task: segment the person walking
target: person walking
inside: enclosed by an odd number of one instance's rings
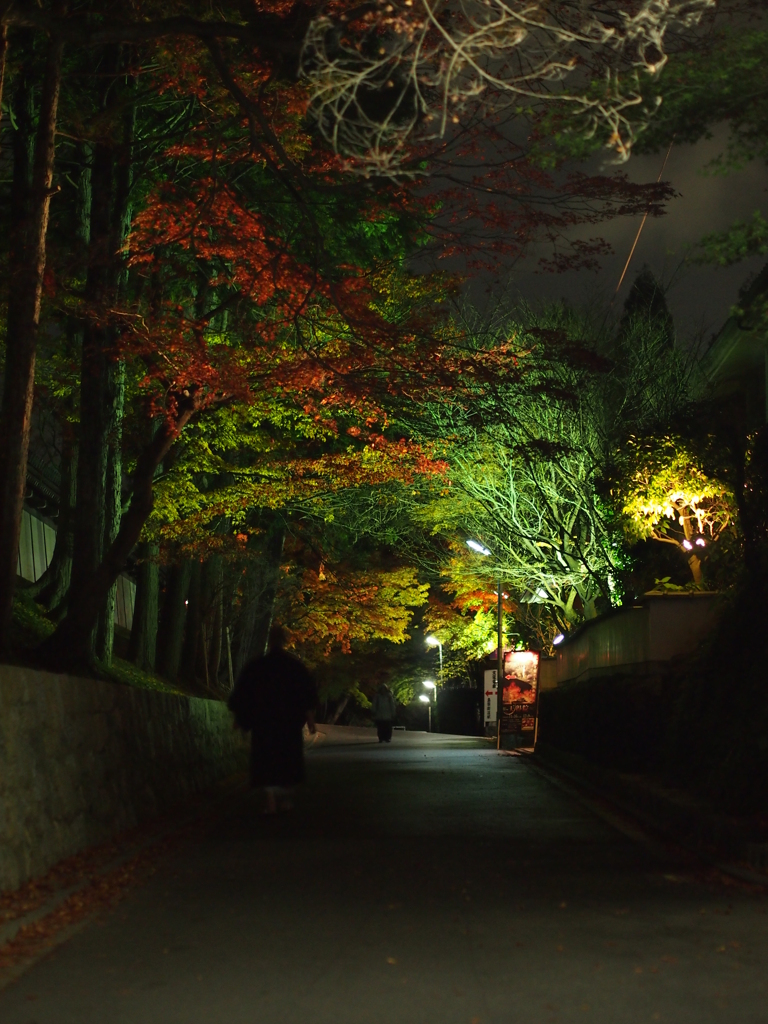
[[[396,703],[392,692],[386,684],[381,684],[373,700],[372,713],[376,725],[379,742],[391,742],[393,727],[396,717]]]
[[[303,727],[307,722],[310,733],[315,733],[315,710],[317,706],[317,689],[310,673],[298,658],[284,650],[286,635],[281,626],[274,626],[270,632],[268,653],[247,663],[238,678],[228,703],[238,727],[251,733],[250,779],[254,787],[264,787],[266,792],[265,814],[276,814],[278,809],[278,797],[282,797],[282,806],[289,809],[292,788],[304,780]]]

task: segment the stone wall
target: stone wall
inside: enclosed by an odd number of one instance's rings
[[[59,860],[194,797],[247,765],[247,740],[232,728],[231,715],[223,703],[9,666],[0,666],[0,890],[15,888],[30,878],[43,873]]]

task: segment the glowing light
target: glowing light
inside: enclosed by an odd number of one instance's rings
[[[484,556],[489,556],[492,552],[479,542],[471,539],[466,541],[467,546],[472,550]]]
[[[424,703],[430,703],[430,698],[426,695],[423,694],[419,696],[419,700]]]
[[[430,635],[425,638],[425,642],[428,646],[432,647],[441,646],[441,642],[434,635]]]
[[[542,588],[540,588],[536,591],[535,596],[540,599],[547,599],[549,595],[548,595],[547,591]]]
[[[553,640],[553,644],[556,645],[560,644],[565,638],[566,637],[562,634],[558,634]]]
[[[695,542],[697,546],[704,547],[706,543],[704,539],[700,537],[698,538],[697,538]]]
[[[434,681],[428,680],[424,680],[422,685],[427,688],[432,690],[436,689],[436,685]]]
[[[685,550],[692,550],[693,546],[689,540],[686,539],[682,541],[682,545]]]

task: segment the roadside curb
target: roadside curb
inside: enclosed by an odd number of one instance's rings
[[[631,838],[644,838],[646,842],[668,842],[723,873],[748,884],[768,887],[768,875],[747,861],[747,845],[742,834],[731,835],[723,849],[723,821],[717,821],[717,829],[709,831],[710,820],[704,815],[691,824],[695,816],[689,808],[685,820],[677,822],[673,819],[680,809],[677,804],[661,799],[659,795],[646,792],[642,801],[632,800],[639,786],[625,785],[622,793],[622,779],[611,777],[609,785],[601,785],[596,772],[582,773],[570,765],[564,765],[547,754],[527,752],[515,754],[553,784],[583,798],[585,793],[614,809],[621,817],[638,824],[642,837],[625,820],[621,821],[602,808],[592,806],[593,810]]]
[[[192,807],[179,808],[175,814],[140,826],[126,842],[118,835],[104,844],[93,846],[60,862],[45,875],[21,887],[18,912],[9,911],[0,919],[0,992],[12,983],[32,966],[82,929],[100,913],[112,907],[156,870],[158,865],[194,834],[195,829],[208,826],[221,810],[244,786],[244,778],[236,774],[200,798]],[[25,908],[24,889],[41,887],[50,889],[47,898],[37,900],[31,895],[29,909]],[[70,874],[69,884],[56,884],[56,875],[71,862],[79,865]],[[101,850],[116,851],[114,856],[101,857]],[[12,899],[16,894],[14,890],[3,895]]]
[[[304,747],[305,753],[321,748],[329,747],[369,745],[379,743],[375,729],[364,729],[360,727],[330,726],[323,723],[318,723],[314,734],[309,734],[305,726],[304,739]]]

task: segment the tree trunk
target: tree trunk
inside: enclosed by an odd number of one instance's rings
[[[73,588],[81,588],[101,563],[104,554],[118,535],[122,506],[122,428],[125,381],[124,363],[115,356],[117,329],[108,323],[107,310],[118,307],[125,288],[125,261],[121,250],[127,230],[131,176],[131,158],[133,135],[133,111],[124,124],[122,142],[117,144],[109,134],[94,146],[90,187],[91,197],[90,238],[85,296],[88,309],[83,331],[81,370],[81,450],[78,484],[78,509],[73,570]],[[88,661],[98,658],[109,664],[113,652],[115,584],[108,589],[87,644]],[[116,49],[105,61],[107,69],[99,107],[107,118],[118,102],[115,74],[121,60]]]
[[[202,644],[202,566],[200,560],[196,560],[192,563],[188,593],[188,600],[184,640],[179,675],[180,682],[188,687],[198,681],[202,675],[199,659],[199,654]]]
[[[109,420],[106,424],[107,466],[105,516],[104,549],[108,550],[118,535],[122,513],[122,432],[125,398],[125,364],[123,360],[112,360],[107,379]],[[111,218],[112,226],[111,256],[116,262],[114,306],[119,308],[127,292],[128,272],[121,250],[130,229],[131,217],[131,190],[133,182],[133,149],[135,132],[136,104],[132,99],[123,120],[123,139],[115,154],[115,199]],[[107,666],[111,663],[114,645],[114,614],[117,586],[115,582],[109,589],[97,631],[97,655]],[[157,612],[153,622],[155,637],[157,632]],[[126,87],[133,90],[133,78]],[[154,669],[154,650],[151,661]]]
[[[16,212],[12,226],[9,278],[6,357],[2,412],[0,416],[0,436],[3,440],[0,458],[0,650],[7,648],[16,581],[18,552],[25,489],[34,384],[35,358],[46,256],[46,242],[55,158],[55,137],[60,86],[63,42],[52,38],[48,45],[36,135],[31,180],[24,202]],[[29,111],[31,82],[24,69],[20,75],[20,98],[25,119]],[[31,130],[28,119],[25,128],[19,128],[19,134]],[[14,188],[23,181],[17,181],[14,167]]]
[[[139,559],[136,598],[129,650],[129,658],[141,671],[154,672],[156,665],[159,601],[159,567],[158,563],[159,547],[153,543],[142,543],[139,547]]]
[[[348,704],[350,698],[350,694],[346,694],[340,701],[335,710],[330,723],[331,725],[335,725]]]
[[[8,32],[7,25],[3,24],[0,30],[0,111],[2,108],[2,103],[4,88],[8,46]]]
[[[688,564],[691,571],[694,583],[698,586],[703,585],[703,574],[701,560],[697,555],[691,555],[688,559]]]
[[[55,547],[52,559],[47,569],[37,582],[26,588],[26,592],[49,610],[57,609],[64,599],[70,583],[73,545],[73,531],[75,507],[78,451],[76,442],[69,428],[66,424],[62,448],[60,475],[60,496]]]
[[[223,562],[221,556],[213,555],[206,562],[203,571],[203,583],[206,635],[207,639],[207,675],[212,688],[217,688],[222,650],[223,611]]]
[[[107,436],[111,415],[109,387],[112,368],[106,333],[95,310],[106,305],[110,291],[110,245],[112,238],[111,210],[114,186],[114,147],[103,142],[94,147],[91,180],[90,239],[84,297],[89,309],[83,328],[80,399],[80,454],[78,480],[78,496],[72,580],[72,593],[81,591],[102,560],[106,530],[107,478],[109,459]],[[92,662],[96,656],[96,621],[87,640],[87,661]],[[106,109],[111,79],[102,89],[101,112]]]
[[[78,442],[70,424],[65,420],[62,425],[63,436],[60,477],[60,513],[58,518],[56,544],[52,563],[43,578],[36,584],[38,599],[58,622],[66,612],[66,597],[70,586],[73,552],[77,486]],[[91,159],[90,147],[81,143],[78,147],[79,169],[76,206],[75,253],[84,274],[87,265],[88,244],[90,235]],[[82,344],[82,321],[71,316],[67,321],[66,342],[68,355],[74,361],[78,358]],[[68,412],[73,415],[76,411],[73,402]]]
[[[697,554],[693,553],[687,557],[687,562],[693,578],[693,582],[698,586],[703,585],[703,573],[701,561]],[[683,529],[685,538],[689,548],[693,545],[695,536],[690,516],[683,516]]]
[[[58,518],[56,544],[52,562],[45,574],[30,591],[59,620],[66,611],[65,599],[70,585],[73,553],[77,482],[78,444],[69,423],[62,424],[63,435],[60,476],[60,513]],[[82,142],[78,147],[79,170],[76,205],[75,255],[84,274],[86,269],[90,234],[91,195],[91,148]],[[67,321],[66,339],[69,356],[75,361],[81,349],[83,337],[81,320],[71,317]],[[70,407],[70,414],[76,410]]]
[[[105,390],[104,401],[108,416],[104,441],[107,451],[105,480],[104,525],[103,549],[108,550],[118,534],[122,512],[122,429],[125,387],[125,366],[123,361],[113,361],[105,376]],[[107,665],[111,664],[114,645],[114,619],[117,585],[115,581],[109,589],[98,620],[96,642],[96,656]]]
[[[257,568],[250,572],[249,595],[242,617],[235,675],[238,676],[247,662],[266,653],[268,638],[272,622],[279,578],[279,571],[285,536],[285,527],[282,521],[275,521],[267,537],[264,552]]]
[[[143,527],[152,511],[154,494],[153,482],[156,469],[161,464],[183,428],[197,409],[197,401],[194,393],[178,396],[176,419],[163,421],[152,440],[139,455],[133,481],[133,491],[130,506],[122,517],[118,535],[95,572],[79,581],[76,588],[73,574],[67,614],[56,630],[38,649],[39,658],[45,664],[60,668],[75,668],[89,663],[89,642],[108,591],[124,568],[129,555],[138,541]]]
[[[160,632],[158,640],[158,670],[172,681],[177,681],[182,655],[188,595],[192,570],[192,561],[186,560],[180,565],[172,567],[163,605]]]

